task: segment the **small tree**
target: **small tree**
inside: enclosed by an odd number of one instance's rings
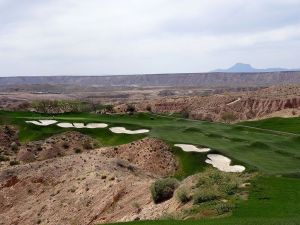
[[[237,118],[233,113],[229,112],[226,112],[222,114],[221,118],[224,122],[229,123],[233,122],[233,121],[237,120]]]
[[[114,108],[113,105],[106,105],[105,108],[106,111],[110,113],[113,113],[114,112]]]
[[[148,112],[152,112],[152,110],[151,105],[147,105],[146,109]]]
[[[189,112],[185,107],[180,113],[183,118],[189,118],[189,114],[191,114]]]
[[[127,111],[129,114],[133,114],[136,110],[135,106],[131,104],[127,105],[126,113]]]

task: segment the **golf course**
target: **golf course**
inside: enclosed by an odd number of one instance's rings
[[[115,146],[141,139],[147,136],[161,139],[170,145],[179,163],[179,168],[174,176],[180,180],[199,172],[212,165],[205,163],[208,153],[192,152],[185,152],[174,144],[185,144],[194,145],[198,147],[211,149],[210,153],[220,154],[231,159],[233,165],[241,165],[246,168],[245,172],[257,174],[250,188],[248,200],[237,202],[236,206],[231,215],[223,218],[180,221],[169,220],[132,222],[126,224],[199,225],[206,224],[217,225],[221,224],[266,225],[289,225],[300,224],[300,118],[294,118],[284,119],[274,118],[262,121],[245,122],[240,124],[229,124],[190,120],[182,118],[142,113],[131,115],[103,115],[88,113],[70,113],[51,115],[28,112],[14,112],[0,111],[0,125],[10,124],[18,127],[20,141],[24,143],[42,139],[70,130],[76,130],[93,138],[98,141],[100,146]],[[47,126],[39,126],[25,121],[54,120],[60,123],[106,123],[107,127],[95,129],[89,129],[85,127],[79,129],[75,127],[66,128],[51,124]],[[109,129],[113,127],[123,127],[129,130],[143,129],[150,132],[132,134],[114,133]]]

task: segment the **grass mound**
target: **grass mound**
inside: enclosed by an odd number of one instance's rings
[[[262,142],[257,141],[252,143],[248,146],[251,148],[266,149],[270,149],[270,146]]]

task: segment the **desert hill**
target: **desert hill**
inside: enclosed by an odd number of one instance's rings
[[[284,72],[275,72],[269,73],[265,72],[261,73],[192,73],[170,74],[156,74],[134,75],[97,76],[57,76],[45,77],[41,76],[25,77],[0,77],[0,86],[29,85],[35,84],[60,85],[71,85],[84,87],[85,86],[105,87],[114,86],[138,86],[142,87],[151,86],[188,86],[211,87],[238,87],[261,86],[266,86],[284,84],[289,84],[300,83],[300,72],[294,71],[286,71]]]

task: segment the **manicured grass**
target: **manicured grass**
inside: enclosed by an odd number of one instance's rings
[[[109,124],[109,126],[124,126],[128,128],[147,128],[151,130],[148,136],[159,138],[166,141],[172,145],[176,143],[184,143],[207,147],[230,157],[236,162],[241,163],[249,169],[255,169],[270,174],[279,174],[300,173],[300,153],[299,136],[277,133],[251,128],[225,124],[186,120],[181,118],[168,117],[164,117],[146,114],[137,114],[132,116],[126,115],[103,115],[84,113],[69,113],[53,116],[28,112],[5,112],[1,111],[0,115],[2,123],[7,121],[20,127],[20,136],[23,141],[35,140],[49,136],[55,133],[59,133],[71,129],[66,129],[60,128],[54,125],[47,127],[42,127],[26,124],[25,121],[30,120],[48,118],[52,118],[60,121],[77,122],[104,122]],[[104,145],[116,145],[130,142],[143,137],[146,135],[126,135],[114,134],[107,129],[75,129],[78,131],[89,134],[98,140]],[[192,153],[184,153],[177,149],[175,153],[181,160],[181,165],[183,169],[180,176],[185,176],[201,170],[206,165],[204,162],[205,154],[196,156]]]
[[[191,220],[185,221],[147,221],[123,223],[127,225],[170,225],[217,225],[296,225],[300,224],[300,206],[299,202],[300,196],[300,180],[298,179],[278,177],[259,177],[251,187],[249,199],[246,201],[241,201],[233,212],[232,216],[223,218],[207,219],[199,220],[195,221]]]
[[[293,118],[272,118],[263,120],[255,121],[248,121],[240,123],[240,124],[248,126],[260,128],[265,129],[275,130],[284,132],[288,132],[293,133],[300,134],[300,117],[297,117]]]

